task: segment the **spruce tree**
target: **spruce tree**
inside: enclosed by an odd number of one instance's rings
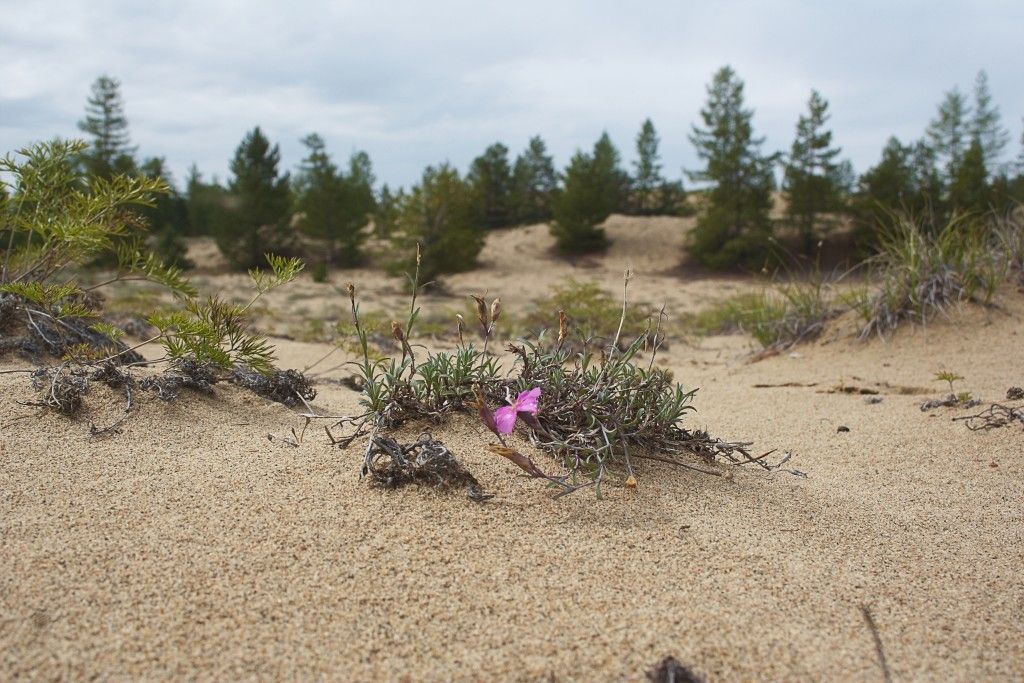
[[[765,139],[753,136],[752,123],[753,110],[744,109],[743,84],[731,67],[725,66],[717,72],[707,90],[709,99],[700,113],[705,127],[693,126],[690,138],[705,165],[704,169],[687,174],[695,181],[709,183],[708,204],[691,235],[689,251],[701,263],[711,268],[722,269],[740,265],[758,268],[768,254],[772,227],[769,217],[774,186],[772,168],[777,156],[762,154],[760,150]]]
[[[970,143],[971,112],[966,98],[955,86],[945,97],[939,106],[936,118],[931,121],[925,133],[942,169],[942,182],[947,187],[953,178],[957,174],[965,152]]]
[[[149,241],[151,249],[160,256],[165,264],[184,268],[192,265],[186,257],[187,247],[183,239],[188,231],[188,215],[186,202],[174,185],[173,178],[163,157],[153,157],[140,164],[139,172],[148,179],[161,180],[168,188],[168,192],[156,197],[152,206],[139,207],[138,212],[147,219],[150,236]]]
[[[827,101],[816,91],[812,90],[806,115],[801,115],[796,126],[796,134],[785,167],[783,188],[788,202],[787,213],[790,222],[798,228],[805,254],[811,252],[818,238],[819,229],[831,225],[822,219],[823,215],[838,212],[843,208],[844,196],[847,189],[843,164],[836,160],[842,149],[832,146],[832,132],[824,127],[830,118]]]
[[[362,258],[362,245],[365,239],[363,230],[373,209],[373,175],[369,157],[363,152],[356,152],[350,160],[349,174],[343,175],[332,161],[322,138],[314,133],[301,140],[308,150],[307,156],[303,161],[295,181],[296,207],[301,214],[300,229],[308,235],[324,240],[327,248],[321,263],[336,263],[347,266],[359,263]]]
[[[127,120],[121,95],[119,81],[105,75],[99,77],[91,86],[91,94],[87,101],[85,118],[78,122],[79,129],[91,136],[91,147],[89,152],[84,155],[84,170],[90,174],[109,179],[114,173],[134,174],[136,170],[134,159],[135,148],[131,146]]]
[[[226,206],[228,205],[227,190],[215,178],[209,183],[205,182],[197,167],[194,163],[190,168],[186,183],[185,199],[187,215],[187,232],[191,235],[213,236],[217,234],[225,217]]]
[[[557,249],[563,253],[584,253],[603,250],[608,244],[604,230],[599,227],[624,200],[624,184],[629,178],[619,167],[619,156],[607,133],[603,133],[589,155],[579,151],[573,157],[563,176],[564,188],[555,201],[554,217],[550,232],[555,236]]]
[[[973,115],[970,122],[970,138],[980,146],[982,154],[982,164],[988,173],[995,170],[999,159],[1010,139],[1009,132],[1002,126],[1000,113],[998,107],[993,104],[986,71],[982,70],[976,76],[974,87],[974,100]]]
[[[234,176],[229,184],[230,207],[219,227],[217,241],[222,251],[235,266],[245,268],[261,266],[265,262],[264,253],[271,252],[284,255],[295,252],[285,225],[289,216],[291,203],[289,174],[279,175],[280,152],[277,145],[272,146],[258,126],[245,135],[236,151],[230,167]]]
[[[499,142],[487,147],[484,153],[472,162],[467,179],[473,190],[481,222],[486,228],[491,229],[508,226],[512,223],[510,206],[511,200],[512,176],[508,160],[508,148]]]
[[[985,163],[985,153],[981,141],[975,138],[971,143],[964,155],[956,174],[952,179],[948,192],[948,199],[951,210],[962,213],[983,214],[991,208],[991,192],[987,181],[988,175]]]
[[[484,234],[478,222],[472,188],[460,178],[459,173],[447,164],[425,169],[421,182],[402,198],[396,217],[392,241],[399,259],[391,264],[391,272],[411,274],[416,267],[415,256],[417,243],[421,251],[420,282],[428,282],[445,273],[454,273],[472,269],[484,243]]]
[[[530,224],[549,220],[552,215],[552,206],[558,187],[558,180],[552,157],[547,154],[545,143],[540,136],[534,136],[529,141],[527,147],[516,159],[512,175],[511,201],[513,218],[517,224]]]
[[[643,123],[636,139],[637,159],[634,163],[635,172],[633,180],[633,200],[634,212],[640,215],[648,215],[659,213],[659,209],[663,202],[659,194],[664,190],[666,183],[661,173],[662,167],[658,150],[660,141],[652,122],[648,117]]]
[[[620,154],[605,130],[593,147],[593,156],[595,180],[605,194],[603,198],[608,214],[615,212],[627,212],[629,207],[629,200],[632,181],[628,174],[620,166]]]

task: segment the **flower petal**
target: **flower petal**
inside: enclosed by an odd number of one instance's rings
[[[535,415],[538,411],[538,401],[541,394],[541,387],[536,387],[527,391],[520,393],[516,400],[515,405],[517,412],[523,412]]]
[[[503,434],[508,434],[512,433],[516,420],[516,409],[512,406],[504,406],[496,410],[494,415],[497,431]]]

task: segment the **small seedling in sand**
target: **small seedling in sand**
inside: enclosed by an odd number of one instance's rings
[[[971,392],[967,391],[955,392],[954,383],[964,379],[964,377],[954,372],[945,370],[935,373],[934,381],[944,381],[948,383],[950,393],[944,398],[925,401],[921,406],[921,410],[925,411],[940,407],[960,407],[969,408],[980,404],[980,401],[974,398]]]

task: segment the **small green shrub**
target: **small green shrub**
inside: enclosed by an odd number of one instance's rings
[[[757,292],[742,293],[720,301],[710,307],[684,318],[684,328],[703,335],[743,332],[752,335],[764,348],[786,349],[798,343],[816,338],[823,331],[825,323],[836,316],[839,311],[834,304],[829,283],[817,275],[809,279],[784,282]]]
[[[451,413],[474,408],[501,443],[491,445],[491,451],[510,460],[530,476],[548,482],[562,494],[595,485],[597,492],[611,468],[625,468],[627,486],[637,485],[631,462],[635,458],[652,458],[720,475],[687,462],[686,453],[709,463],[719,458],[737,464],[761,460],[749,458],[745,443],[728,443],[682,426],[682,420],[691,410],[695,390],[686,390],[674,381],[670,372],[653,365],[660,342],[657,333],[643,332],[621,352],[617,333],[601,351],[572,349],[566,314],[557,315],[558,335],[542,335],[537,341],[508,346],[516,360],[509,370],[487,349],[502,311],[498,299],[488,305],[482,297],[476,297],[476,317],[483,343],[479,347],[462,334],[455,350],[430,353],[417,361],[410,340],[421,310],[417,307],[418,277],[413,277],[413,297],[406,325],[392,321],[392,335],[402,346],[401,358],[374,359],[369,352],[369,333],[362,323],[354,285],[348,288],[354,327],[362,355],[355,364],[361,381],[363,414],[338,420],[334,427],[352,431],[338,439],[327,429],[334,443],[347,448],[356,438],[369,436],[362,475],[373,474],[380,432],[394,429],[410,420],[438,420]],[[518,413],[534,444],[553,455],[565,468],[564,474],[546,475],[530,458],[508,444],[490,407],[539,389],[540,409]],[[646,347],[651,352],[646,364],[637,362],[640,351]],[[625,328],[625,306],[620,306],[617,329]],[[337,419],[308,413],[305,418]]]
[[[916,321],[925,324],[937,314],[944,314],[949,306],[973,299],[988,304],[1000,285],[1006,280],[1008,263],[999,248],[993,249],[987,225],[979,219],[963,214],[955,215],[936,232],[930,232],[910,216],[900,216],[880,238],[878,253],[866,263],[872,280],[879,283],[876,291],[858,302],[858,311],[864,320],[859,336],[865,338],[874,334],[884,336],[894,331],[904,321]]]
[[[520,325],[525,331],[536,335],[552,325],[557,325],[558,320],[552,318],[552,312],[565,311],[570,334],[572,338],[591,345],[606,343],[616,334],[622,314],[623,303],[609,295],[597,282],[569,280],[565,285],[555,287],[549,296],[534,301]],[[627,305],[623,326],[625,338],[634,339],[646,330],[653,312],[651,306],[640,304]]]

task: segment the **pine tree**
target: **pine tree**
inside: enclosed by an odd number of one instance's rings
[[[991,193],[987,180],[988,174],[985,163],[985,153],[981,141],[976,139],[971,142],[949,187],[948,198],[950,207],[953,211],[980,214],[987,212],[991,207]]]
[[[216,235],[225,217],[225,208],[228,204],[227,191],[215,178],[208,184],[204,181],[197,167],[193,164],[186,179],[186,189],[185,198],[187,217],[187,232],[191,235]]]
[[[91,149],[84,157],[85,170],[90,174],[105,178],[109,178],[116,173],[134,174],[135,170],[134,154],[137,148],[131,146],[127,120],[121,95],[119,81],[104,75],[99,77],[91,86],[91,95],[87,101],[85,118],[78,122],[78,128],[92,137]]]
[[[943,169],[941,178],[944,185],[948,186],[952,179],[957,173],[965,152],[970,143],[970,109],[965,97],[958,88],[954,87],[939,106],[936,118],[931,121],[926,132],[930,145]]]
[[[323,139],[315,133],[305,137],[301,142],[308,148],[308,155],[303,161],[295,181],[296,205],[302,216],[299,225],[303,233],[326,241],[327,253],[323,255],[322,264],[337,263],[347,266],[359,263],[362,258],[362,245],[365,240],[364,228],[373,210],[374,203],[372,185],[374,181],[370,160],[366,152],[357,152],[351,157],[348,175],[341,174],[327,152]]]
[[[608,243],[604,230],[598,227],[624,202],[624,183],[629,179],[618,166],[619,157],[606,132],[595,144],[591,154],[576,152],[564,174],[564,186],[555,203],[551,232],[555,236],[557,248],[563,253],[586,253],[604,249]]]
[[[856,212],[859,219],[860,244],[867,246],[875,245],[881,232],[886,229],[900,216],[909,216],[926,227],[933,227],[943,218],[935,205],[942,190],[936,167],[934,150],[923,140],[910,145],[903,145],[896,137],[891,137],[883,150],[881,160],[860,177]]]
[[[291,202],[289,174],[279,175],[280,150],[276,144],[272,147],[260,128],[256,127],[243,138],[230,165],[234,177],[229,184],[230,209],[219,226],[217,238],[219,247],[234,265],[244,268],[257,267],[265,263],[264,254],[268,252],[285,255],[295,252],[285,228],[285,223],[289,215]]]
[[[535,136],[530,139],[527,147],[516,159],[512,175],[511,203],[513,219],[518,224],[530,224],[549,220],[552,215],[552,208],[558,185],[558,181],[552,157],[547,154],[545,144],[540,136]]]
[[[823,214],[837,212],[843,208],[844,196],[847,189],[843,164],[836,161],[842,149],[832,147],[832,131],[824,129],[829,117],[827,101],[816,91],[812,90],[808,105],[808,113],[799,118],[796,128],[796,135],[786,162],[783,187],[788,201],[787,213],[790,221],[799,228],[805,254],[811,252],[818,237],[818,228],[829,225],[821,220]]]
[[[508,160],[508,148],[499,142],[487,147],[484,153],[472,162],[467,180],[473,190],[477,204],[480,219],[486,228],[493,229],[510,225],[512,221],[510,205],[511,201],[512,176]]]
[[[753,110],[744,109],[743,83],[727,65],[718,71],[707,89],[709,99],[701,112],[704,128],[693,126],[690,140],[696,146],[698,155],[706,164],[705,169],[687,174],[695,181],[711,183],[707,208],[699,218],[691,237],[689,252],[700,262],[709,267],[719,269],[740,265],[758,267],[768,254],[771,229],[769,214],[772,204],[771,192],[774,188],[773,165],[777,157],[773,155],[763,155],[760,150],[765,138],[754,137],[752,127]]]
[[[624,212],[628,211],[630,192],[632,182],[628,174],[620,166],[620,156],[618,151],[605,130],[593,147],[593,156],[595,179],[605,194],[603,198],[609,215],[613,212]]]
[[[986,71],[978,71],[974,86],[974,101],[973,114],[970,124],[970,139],[978,143],[982,152],[982,164],[988,173],[995,170],[999,159],[1010,139],[1009,132],[1002,126],[1000,113],[998,107],[993,104]]]
[[[472,268],[483,246],[484,235],[478,223],[472,188],[460,178],[458,172],[447,164],[436,167],[429,167],[425,170],[420,184],[412,189],[402,200],[397,213],[392,239],[395,252],[402,256],[390,266],[391,272],[411,274],[416,266],[415,257],[417,243],[421,251],[420,282],[431,281],[441,274],[461,272]]]
[[[158,255],[165,264],[184,268],[192,266],[186,256],[187,246],[183,239],[188,230],[188,216],[186,202],[174,185],[173,178],[163,157],[153,157],[140,164],[139,171],[143,176],[153,180],[161,180],[168,188],[168,192],[155,198],[153,205],[140,207],[137,211],[147,220],[150,236],[149,243],[152,251]]]
[[[662,167],[658,150],[660,141],[652,122],[648,117],[643,123],[636,139],[637,159],[634,163],[635,172],[633,186],[634,197],[633,198],[634,212],[640,215],[649,215],[657,213],[662,203],[659,195],[666,185],[665,179],[661,174]]]

